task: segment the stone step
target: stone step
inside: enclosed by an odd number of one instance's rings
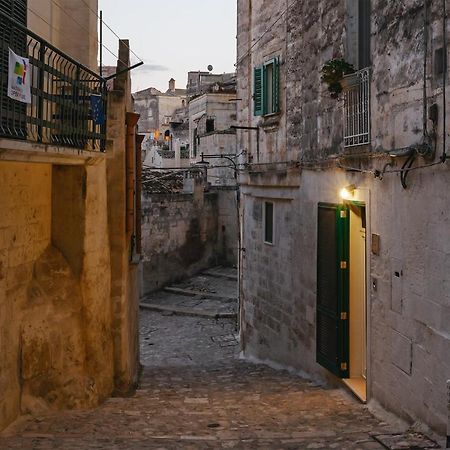
[[[164,288],[164,291],[177,294],[194,297],[195,296],[202,296],[202,297],[232,302],[235,301],[237,302],[237,297],[224,296],[220,294],[201,291],[194,290],[190,289],[185,289],[169,286]]]
[[[209,270],[207,270],[201,273],[204,275],[209,276],[216,278],[221,278],[226,279],[232,281],[238,281],[238,277],[234,275],[231,275],[223,273],[219,271]]]
[[[160,312],[166,312],[171,313],[175,315],[181,315],[188,316],[201,317],[215,319],[224,319],[229,318],[234,319],[238,316],[236,312],[226,312],[215,310],[209,310],[211,311],[197,309],[193,308],[186,308],[178,306],[167,306],[159,304],[145,303],[140,303],[140,308]]]

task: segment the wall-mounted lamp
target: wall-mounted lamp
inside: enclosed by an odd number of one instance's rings
[[[353,184],[350,185],[344,188],[340,191],[340,195],[343,200],[352,200],[354,196],[354,191],[356,190],[356,186]]]

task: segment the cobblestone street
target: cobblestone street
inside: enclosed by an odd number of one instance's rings
[[[328,388],[302,379],[285,371],[277,371],[262,365],[256,365],[240,360],[235,320],[172,315],[168,313],[143,310],[141,314],[141,356],[144,367],[140,386],[135,395],[129,398],[111,398],[95,411],[75,411],[25,419],[13,425],[0,438],[0,450],[47,450],[51,449],[80,450],[106,449],[110,450],[173,449],[211,449],[224,448],[251,449],[384,449],[373,436],[396,431],[375,418],[344,390]]]

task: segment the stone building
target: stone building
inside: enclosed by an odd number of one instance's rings
[[[172,121],[172,117],[178,109],[186,106],[186,90],[176,88],[176,81],[172,78],[169,82],[169,87],[167,91],[163,93],[156,89],[151,87],[142,91],[137,92],[133,94],[136,113],[140,114],[140,118],[138,124],[139,132],[146,135],[150,134],[155,141],[164,141],[166,132],[170,132],[170,125]]]
[[[230,82],[235,83],[235,72],[231,73],[215,74],[211,72],[197,71],[188,71],[187,94],[189,98],[195,97],[203,94],[210,91],[211,87],[217,84],[229,83]]]
[[[49,0],[1,0],[0,5],[0,52],[2,61],[8,60],[8,47],[22,58],[29,58],[31,91],[31,104],[22,103],[7,96],[6,83],[9,65],[2,64],[0,82],[0,203],[1,207],[0,234],[0,430],[22,414],[55,409],[92,407],[113,393],[124,394],[134,388],[139,370],[137,322],[139,230],[133,192],[138,192],[139,140],[136,134],[137,116],[132,113],[129,73],[119,76],[107,98],[104,80],[97,75],[97,0],[61,0],[58,8]],[[127,43],[121,41],[119,69],[130,63]],[[88,29],[80,30],[80,22]]]
[[[226,83],[216,83],[208,87],[207,92],[192,98],[189,104],[189,145],[191,160],[193,164],[200,162],[202,154],[212,156],[213,160],[206,157],[206,162],[213,166],[220,166],[220,169],[208,169],[208,180],[212,185],[221,186],[236,186],[235,172],[233,167],[229,168],[230,163],[225,159],[220,159],[220,155],[236,157],[236,133],[232,126],[236,124],[236,87],[235,78]]]
[[[238,125],[250,128],[238,131],[238,147],[247,151],[240,161],[247,168],[241,172],[243,236],[241,260],[242,346],[246,355],[283,364],[335,383],[344,382],[363,400],[393,412],[410,422],[419,421],[444,435],[447,418],[446,382],[450,377],[450,201],[447,193],[450,177],[447,160],[449,123],[446,116],[449,80],[445,62],[448,55],[448,26],[442,1],[406,0],[392,3],[376,0],[266,2],[261,0],[238,0],[238,44],[237,71]],[[322,78],[322,67],[335,68],[330,90]]]

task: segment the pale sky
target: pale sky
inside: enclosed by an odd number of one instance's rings
[[[99,0],[99,9],[103,11],[103,20],[123,39],[129,39],[131,48],[145,63],[145,67],[132,71],[133,91],[145,89],[151,86],[163,91],[168,90],[168,80],[173,77],[176,81],[179,88],[186,88],[187,71],[206,70],[210,63],[214,68],[214,73],[233,72],[236,59],[236,0]],[[104,44],[117,55],[117,38],[104,26]],[[104,49],[104,65],[115,65],[115,58]],[[137,62],[137,58],[132,55],[132,63]]]

